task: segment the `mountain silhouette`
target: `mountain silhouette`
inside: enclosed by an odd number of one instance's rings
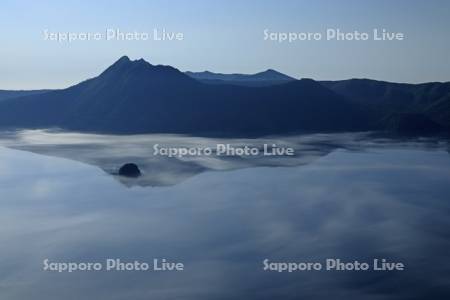
[[[215,84],[228,84],[248,86],[263,86],[279,84],[287,83],[296,79],[272,69],[268,69],[268,70],[254,74],[237,74],[239,73],[230,74],[214,73],[209,71],[199,72],[194,72],[186,71],[185,74],[204,83]]]
[[[433,83],[421,85],[406,85],[365,80],[320,82],[309,79],[287,80],[283,83],[255,86],[236,85],[228,83],[207,84],[170,66],[153,65],[142,59],[132,61],[125,55],[96,77],[82,82],[69,88],[7,99],[0,101],[0,128],[57,128],[89,132],[129,134],[138,133],[178,133],[202,135],[239,136],[253,136],[307,132],[359,131],[378,129],[392,129],[396,126],[410,130],[422,126],[430,126],[430,131],[448,130],[449,95],[447,83]],[[270,70],[258,75],[242,75],[252,77],[255,82],[271,81],[280,74]],[[244,78],[234,73],[235,79]]]
[[[175,133],[229,135],[255,135],[307,131],[359,130],[368,128],[365,111],[313,80],[296,80],[280,85],[261,87],[252,87],[204,84],[169,66],[155,66],[141,59],[132,61],[125,55],[98,76],[66,89],[0,101],[0,127],[36,128],[57,127],[72,130],[117,133]]]
[[[416,84],[395,83],[365,79],[349,79],[351,80],[333,81],[322,81],[321,83],[335,92],[345,97],[354,103],[361,104],[373,111],[380,123],[385,124],[388,129],[392,129],[393,124],[403,124],[402,128],[421,128],[426,131],[435,131],[441,128],[442,130],[450,128],[450,82],[435,82]]]
[[[408,133],[424,133],[448,131],[450,127],[450,82],[435,82],[416,84],[395,83],[366,79],[351,79],[336,81],[319,81],[323,85],[352,102],[361,106],[370,111],[373,119],[377,120],[373,126],[378,129]],[[198,73],[185,72],[190,76],[205,83],[214,84],[228,84],[250,86],[266,86],[283,83],[294,79],[276,71],[269,70],[267,71],[251,75],[239,74],[224,74],[212,73],[207,71]],[[266,76],[267,72],[275,72],[275,77]]]

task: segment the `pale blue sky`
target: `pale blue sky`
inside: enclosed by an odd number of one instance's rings
[[[427,1],[406,0],[388,1],[333,0],[313,1],[244,1],[240,0],[140,1],[39,1],[1,0],[0,5],[0,89],[60,88],[68,86],[96,75],[124,54],[133,59],[143,58],[154,64],[169,64],[181,70],[252,73],[272,68],[298,78],[308,77],[320,80],[361,77],[402,82],[450,81],[450,1],[441,0]],[[380,42],[368,41],[306,41],[280,44],[263,40],[263,30],[291,32],[309,31],[324,32],[326,28],[340,28],[346,31],[370,31],[374,28],[385,28],[391,31],[403,32],[407,38],[403,41]],[[124,31],[151,31],[156,28],[184,33],[184,41],[82,41],[67,43],[44,41],[43,29],[55,32],[103,32],[107,28],[118,28]]]

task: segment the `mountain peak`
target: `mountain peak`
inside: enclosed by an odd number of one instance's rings
[[[104,71],[101,75],[119,72],[120,71],[125,69],[126,68],[131,64],[131,61],[127,55],[121,57]]]
[[[133,70],[139,69],[143,70],[147,69],[148,70],[153,68],[154,66],[142,58],[136,60],[132,60],[127,56],[125,55],[121,57],[104,71],[101,75],[114,74],[121,74],[130,70],[135,69]]]
[[[128,56],[124,55],[125,56],[120,57],[118,61],[116,62],[130,62],[130,60]]]
[[[117,61],[110,66],[111,67],[109,68],[114,67],[114,69],[119,68],[126,66],[139,65],[147,65],[152,66],[151,64],[142,58],[135,60],[131,60],[128,56],[124,55],[125,56],[120,57]]]
[[[273,69],[266,69],[268,70],[258,73],[254,74],[255,77],[260,77],[265,80],[295,80],[295,78],[289,76]]]
[[[175,68],[169,66],[159,65],[153,65],[142,58],[134,60],[130,60],[129,56],[123,56],[114,63],[97,77],[97,81],[102,80],[111,84],[114,85],[118,82],[123,82],[131,83],[147,81],[147,85],[151,83],[156,85],[165,83],[168,80],[175,81],[179,84],[185,81],[192,81],[192,79]]]

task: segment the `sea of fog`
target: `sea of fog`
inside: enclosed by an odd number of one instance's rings
[[[217,139],[171,135],[114,136],[33,130],[0,133],[0,298],[12,300],[33,299],[306,299],[446,299],[450,293],[450,161],[448,141],[430,138],[414,139],[394,139],[363,133],[322,134],[251,139]],[[292,147],[296,154],[288,157],[164,157],[152,155],[152,148],[155,143],[174,147],[211,146],[218,143],[259,146],[268,143]],[[309,271],[279,272],[264,269],[264,262],[323,262],[331,258],[347,261],[373,262],[374,258],[403,263],[404,271]],[[63,263],[104,262],[109,259],[154,263],[154,259],[183,263],[183,271],[87,271],[61,272],[44,269],[44,261]],[[127,162],[135,162],[142,170],[143,176],[137,179],[127,179],[116,175],[117,168]]]

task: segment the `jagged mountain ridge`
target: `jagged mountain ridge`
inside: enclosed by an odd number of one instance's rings
[[[305,131],[323,131],[367,129],[367,118],[357,105],[351,103],[313,80],[298,80],[275,86],[255,87],[204,84],[169,66],[154,66],[143,60],[132,61],[127,57],[122,57],[97,77],[85,81],[66,89],[35,95],[2,101],[0,105],[0,126],[5,127],[35,128],[56,127],[72,130],[117,133],[146,133],[150,132],[231,135],[259,135]]]
[[[318,82],[310,79],[288,80],[281,84],[263,84],[257,87],[228,84],[206,84],[170,66],[153,65],[142,59],[133,61],[125,55],[98,76],[65,89],[0,101],[0,128],[41,128],[56,127],[71,130],[112,133],[173,133],[245,136],[326,131],[359,131],[385,128],[390,113],[418,113],[426,116],[400,118],[407,120],[420,120],[420,124],[432,124],[425,119],[429,117],[438,126],[445,126],[446,114],[440,107],[447,107],[448,101],[445,88],[436,85],[430,88],[427,84],[417,87],[417,95],[411,100],[409,96],[395,100],[399,93],[397,88],[386,89],[394,92],[385,92],[387,83],[371,81],[361,83],[357,81]],[[392,124],[405,124],[404,120],[393,122],[391,117],[388,128],[392,129]],[[416,102],[418,107],[426,103],[427,109],[412,109]],[[440,114],[441,121],[434,119],[435,115]],[[375,86],[367,89],[367,84]],[[416,126],[403,126],[408,129]]]

